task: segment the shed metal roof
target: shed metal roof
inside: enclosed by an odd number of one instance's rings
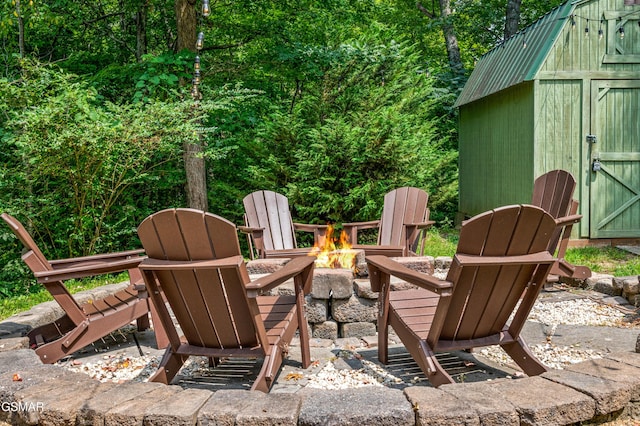
[[[551,11],[529,26],[502,43],[495,47],[480,58],[456,102],[454,106],[457,107],[469,103],[523,82],[532,80],[537,72],[560,33],[575,3],[570,0]]]

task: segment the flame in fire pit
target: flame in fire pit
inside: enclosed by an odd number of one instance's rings
[[[328,268],[339,269],[337,268],[353,269],[355,265],[356,252],[352,248],[348,236],[343,229],[338,238],[334,237],[334,226],[328,225],[324,242],[322,246],[315,244],[309,255],[318,257],[315,263],[317,268]]]

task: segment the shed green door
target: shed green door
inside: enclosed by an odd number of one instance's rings
[[[640,80],[592,81],[591,100],[591,133],[597,137],[597,141],[591,144],[590,185],[590,238],[640,238]]]

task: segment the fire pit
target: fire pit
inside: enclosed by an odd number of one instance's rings
[[[315,244],[308,256],[315,256],[316,260],[315,264],[317,268],[343,269],[352,270],[357,273],[358,267],[364,265],[366,269],[366,263],[364,260],[364,251],[353,249],[346,232],[342,230],[339,237],[334,236],[335,229],[332,225],[328,225],[325,237],[322,245]]]
[[[364,251],[352,249],[346,233],[342,232],[339,238],[333,238],[333,229],[329,227],[323,247],[314,247],[310,254],[317,257],[311,292],[306,299],[307,317],[313,338],[330,339],[375,336],[378,307],[377,303],[378,293],[371,291]],[[288,261],[288,259],[259,259],[250,261],[247,265],[250,274],[255,276],[275,271]],[[393,258],[411,268],[424,272],[434,273],[434,259],[430,257],[410,257],[408,258]],[[293,294],[293,283],[285,284],[275,290],[275,294]],[[405,286],[409,284],[397,282],[398,286]]]

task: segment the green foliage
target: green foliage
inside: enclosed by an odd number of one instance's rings
[[[176,99],[178,84],[181,79],[191,79],[194,56],[191,52],[182,52],[178,55],[170,54],[164,54],[157,56],[150,56],[143,62],[144,72],[139,76],[135,86],[136,90],[133,98],[136,103],[141,101],[148,102],[153,99],[158,100]]]
[[[456,251],[459,237],[459,233],[457,230],[444,226],[446,227],[435,228],[433,227],[428,229],[424,238],[424,246],[423,255],[428,256],[436,257],[445,256],[452,257]]]
[[[188,111],[186,106],[181,114],[160,104],[142,107],[120,106],[114,104],[96,105],[96,92],[81,83],[69,82],[60,92],[47,98],[39,105],[23,111],[8,122],[8,127],[14,130],[15,138],[9,142],[21,156],[21,166],[14,176],[28,184],[28,193],[16,194],[30,209],[29,215],[35,224],[50,225],[56,222],[56,229],[48,231],[47,241],[58,247],[66,246],[67,255],[92,253],[98,250],[112,250],[116,241],[105,241],[103,235],[108,232],[108,227],[129,222],[136,214],[133,187],[145,185],[152,175],[152,169],[166,161],[175,161],[185,130],[184,120]],[[46,230],[49,226],[34,226]]]
[[[421,70],[418,56],[413,46],[392,42],[388,45],[362,42],[343,43],[333,50],[307,47],[297,57],[306,55],[318,68],[304,88],[292,94],[292,98],[277,111],[272,113],[257,132],[263,157],[248,169],[257,187],[276,189],[286,193],[298,216],[307,221],[324,223],[372,219],[379,216],[384,193],[399,186],[419,186],[434,194],[441,190],[434,183],[443,182],[443,186],[455,181],[456,153],[450,150],[446,141],[438,138],[432,108],[434,103],[432,84]],[[434,210],[441,209],[449,213],[455,204],[455,195],[448,194],[434,197]]]
[[[120,65],[139,60],[142,54],[163,52],[174,42],[175,22],[173,3],[162,0],[105,0],[98,3],[61,0],[50,2],[23,0],[18,3],[12,0],[0,1],[0,41],[3,47],[0,53],[0,59],[5,76],[10,78],[20,73],[11,55],[19,52],[18,39],[20,18],[24,27],[24,52],[26,56],[46,61],[57,62],[63,69],[76,74],[93,74],[112,64]]]
[[[135,228],[149,213],[166,207],[183,205],[184,171],[182,165],[182,147],[185,141],[201,139],[209,145],[205,153],[208,158],[221,159],[231,147],[216,147],[215,136],[203,131],[203,123],[217,111],[228,109],[232,103],[228,97],[251,96],[241,90],[221,90],[217,101],[202,102],[196,109],[192,101],[125,104],[101,103],[96,91],[84,81],[54,68],[25,62],[23,77],[17,80],[0,80],[0,100],[8,107],[0,122],[0,155],[3,161],[0,167],[0,209],[16,216],[30,228],[45,254],[51,258],[70,257],[137,247]],[[6,294],[30,291],[31,285],[19,260],[20,248],[5,226],[0,233],[0,255],[3,267],[0,273],[0,291]]]
[[[162,101],[167,102],[190,98],[188,91],[180,82],[190,82],[192,78],[194,53],[185,51],[177,54],[171,53],[166,53],[159,55],[145,55],[139,63],[122,65],[115,63],[108,64],[90,77],[91,84],[97,91],[100,98],[119,104],[134,102],[143,102]],[[64,65],[69,66],[70,59]]]

